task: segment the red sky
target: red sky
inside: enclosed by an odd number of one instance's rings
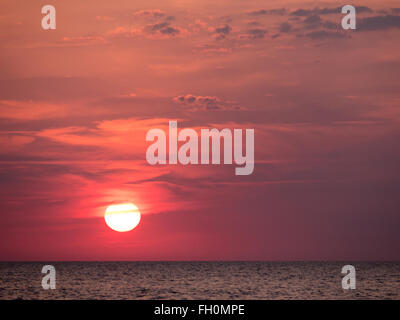
[[[2,0],[0,8],[0,260],[357,260],[400,260],[399,140],[400,136],[400,8],[398,1],[352,1],[357,8],[357,30],[341,30],[340,22],[343,15],[335,9],[349,3],[337,1],[120,1],[28,1]],[[179,119],[178,127],[255,128],[255,170],[251,176],[234,176],[234,165],[150,166],[145,159],[147,129],[167,127],[169,119]],[[128,201],[135,203],[143,214],[140,226],[129,233],[118,233],[105,226],[103,215],[108,204]],[[57,30],[44,31],[41,27],[41,6],[53,4],[57,11]],[[211,98],[211,104],[177,103],[176,97],[188,95]]]

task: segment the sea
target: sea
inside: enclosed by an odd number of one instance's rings
[[[258,300],[283,299],[309,299],[328,300],[337,299],[343,300],[354,299],[400,299],[400,262],[0,262],[0,299],[5,300],[71,300],[104,299],[109,300],[124,299],[168,299],[177,300],[192,299],[223,300],[254,299]],[[342,279],[345,275],[341,273],[343,265],[354,265],[356,272],[356,289],[342,289]],[[43,265],[54,265],[56,289],[42,289],[42,279],[47,274],[42,274]]]

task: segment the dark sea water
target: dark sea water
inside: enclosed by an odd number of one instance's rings
[[[400,263],[350,263],[316,262],[56,262],[52,263],[48,262],[21,263],[17,262],[0,262],[0,299],[400,299]],[[44,264],[52,264],[56,269],[56,290],[44,290],[41,285],[43,275],[41,271]],[[356,269],[356,290],[343,290],[341,269],[346,264],[352,264]]]

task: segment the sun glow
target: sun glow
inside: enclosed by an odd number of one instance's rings
[[[124,204],[110,205],[106,210],[104,218],[107,225],[112,229],[119,232],[125,232],[133,230],[139,223],[141,218],[141,215],[138,208],[134,204],[130,203],[126,203]]]

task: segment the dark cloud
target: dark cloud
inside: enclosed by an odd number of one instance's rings
[[[323,20],[319,15],[315,14],[311,14],[311,15],[305,17],[303,21],[304,26],[302,26],[306,29],[321,29],[338,30],[340,26],[340,22],[333,22],[328,20]],[[280,30],[282,31],[280,32],[288,32],[291,30],[285,31]]]
[[[340,25],[341,24],[337,22],[337,23],[329,21],[325,21],[322,23],[322,27],[326,29],[339,29]]]
[[[306,29],[313,29],[317,28],[332,29],[338,29],[340,23],[336,23],[331,21],[324,21],[319,15],[313,14],[311,15],[306,17],[303,22]]]
[[[277,15],[282,15],[286,14],[287,10],[286,12],[286,9],[282,8],[280,9],[274,9],[268,10],[268,14]]]
[[[361,31],[365,31],[386,30],[392,28],[400,28],[400,16],[388,15],[384,15],[386,16],[375,16],[363,18],[358,21],[357,22],[357,30]]]
[[[254,39],[262,39],[267,34],[267,30],[259,28],[253,28],[255,29],[251,29],[247,30],[247,34],[249,38]]]
[[[331,32],[323,30],[319,30],[321,31],[314,31],[306,34],[306,37],[316,40],[322,39],[337,38],[337,39],[341,38],[345,38],[349,37],[345,34],[337,32]]]
[[[216,33],[221,34],[228,35],[231,31],[232,30],[231,26],[230,26],[226,24],[225,26],[219,27],[218,27],[215,29]]]
[[[356,7],[356,12],[359,13],[371,13],[374,11],[370,8],[365,6],[356,6],[355,9]]]
[[[341,7],[337,7],[339,8],[326,8],[318,9],[314,9],[315,12],[313,13],[322,15],[329,14],[336,14],[341,13]]]
[[[247,12],[247,14],[254,16],[267,15],[282,15],[286,14],[286,10],[285,8],[281,8],[279,9],[272,9],[268,10],[264,9],[255,10]]]
[[[299,9],[297,10],[296,10],[290,13],[290,15],[295,16],[307,16],[313,13],[313,11],[311,10]]]
[[[335,8],[324,8],[304,9],[298,9],[290,13],[291,16],[301,16],[320,15],[337,14],[341,13],[341,11],[342,7],[339,7]],[[370,8],[365,6],[356,6],[356,13],[371,13],[374,11]]]
[[[197,96],[190,94],[182,95],[174,97],[173,100],[175,102],[191,108],[193,111],[204,110],[216,111],[221,110],[238,110],[243,109],[237,105],[233,102],[223,101],[217,97],[213,96]]]
[[[161,10],[157,9],[152,9],[154,10],[142,10],[135,12],[135,15],[138,16],[148,17],[155,18],[160,18],[165,16],[165,15]]]
[[[308,25],[316,25],[321,23],[322,21],[322,20],[319,15],[313,14],[309,16],[308,16],[304,19],[304,23]]]
[[[188,94],[184,96],[178,96],[173,98],[174,102],[189,106],[191,106],[206,110],[218,110],[222,109],[222,106],[221,101],[219,98],[211,96],[196,96],[189,94]]]
[[[262,24],[256,21],[249,21],[247,24],[248,26],[253,27],[257,27],[262,25]]]
[[[157,31],[162,29],[168,26],[169,24],[168,22],[164,22],[162,23],[158,23],[151,26],[150,27],[151,31]]]
[[[280,32],[287,33],[291,31],[292,29],[292,25],[287,22],[282,22],[279,28],[279,30]]]
[[[180,30],[176,28],[172,27],[167,27],[162,29],[161,28],[160,33],[165,34],[171,35],[175,35],[179,34]]]
[[[174,36],[179,34],[180,32],[180,30],[178,28],[170,26],[170,23],[166,21],[164,22],[162,22],[151,25],[146,26],[144,29],[145,32],[152,33],[158,33],[164,35],[169,35]]]
[[[214,37],[216,40],[220,40],[225,39],[227,35],[231,32],[232,28],[230,25],[226,24],[226,25],[215,28],[215,32]]]

